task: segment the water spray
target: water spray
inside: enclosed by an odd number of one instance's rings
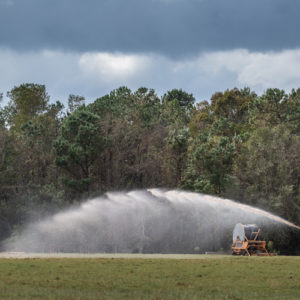
[[[238,223],[273,225],[277,222],[300,230],[300,227],[286,220],[260,209],[226,199],[183,191],[166,191],[159,188],[125,193],[108,193],[102,197],[86,201],[78,207],[66,210],[40,221],[28,224],[21,234],[13,237],[6,242],[5,247],[6,251],[43,252],[114,253],[193,253],[196,248],[198,252],[215,251],[227,245],[234,225]]]
[[[294,228],[300,230],[300,227],[296,225],[295,224],[275,215],[261,209],[256,208],[251,206],[235,202],[235,201],[230,200],[212,196],[200,194],[175,191],[174,191],[167,192],[172,196],[178,197],[178,195],[183,198],[185,198],[190,199],[190,200],[215,202],[223,205],[227,205],[231,207],[235,207],[245,211],[254,213],[255,214],[264,216],[274,221]],[[151,192],[155,194],[160,193],[155,190],[148,190]]]

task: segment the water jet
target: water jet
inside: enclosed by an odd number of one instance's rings
[[[160,189],[149,189],[140,191],[107,193],[105,196],[86,201],[76,208],[65,210],[38,222],[29,223],[21,234],[13,237],[5,243],[5,251],[44,252],[51,253],[62,252],[95,253],[193,253],[196,246],[201,254],[207,251],[216,251],[227,246],[233,226],[237,223],[256,223],[266,227],[277,223],[299,229],[295,224],[260,209],[226,199],[222,199],[217,197],[176,190],[169,191]]]

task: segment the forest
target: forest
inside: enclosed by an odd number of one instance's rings
[[[288,93],[279,89],[269,89],[259,96],[248,88],[236,88],[214,93],[208,101],[200,101],[183,89],[174,89],[159,97],[154,90],[142,87],[135,91],[123,86],[86,105],[84,96],[70,95],[66,108],[59,100],[55,103],[51,100],[44,85],[27,83],[12,88],[7,94],[9,101],[0,107],[0,242],[20,231],[28,220],[37,219],[84,200],[98,196],[108,191],[121,191],[157,187],[186,190],[223,197],[264,209],[299,225],[300,221],[300,89]],[[284,240],[285,245],[296,252],[300,252],[300,236],[293,231],[284,233],[288,238]]]

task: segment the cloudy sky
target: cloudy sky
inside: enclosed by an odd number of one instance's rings
[[[53,102],[59,100],[65,102],[69,94],[84,95],[89,102],[120,86],[125,85],[133,89],[143,86],[155,89],[159,95],[173,88],[181,88],[195,95],[198,100],[209,99],[212,93],[230,88],[247,86],[259,93],[270,87],[276,87],[288,90],[300,87],[300,0],[294,0],[51,0],[0,0],[0,92],[5,93],[14,86],[27,82],[45,84]]]

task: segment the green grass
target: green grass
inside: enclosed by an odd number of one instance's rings
[[[38,258],[16,259],[0,259],[0,299],[158,299],[300,299],[300,257],[232,257],[210,257],[206,259],[146,259],[72,258],[42,259]]]

